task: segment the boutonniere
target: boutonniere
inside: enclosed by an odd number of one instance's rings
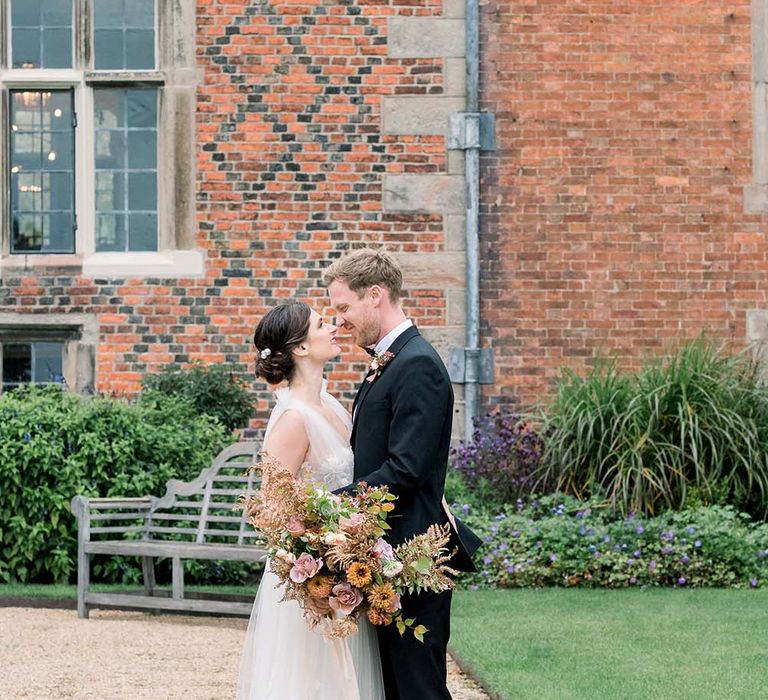
[[[369,366],[369,371],[373,373],[366,377],[366,381],[373,382],[378,377],[385,366],[395,357],[394,353],[388,351],[375,354],[371,360]]]

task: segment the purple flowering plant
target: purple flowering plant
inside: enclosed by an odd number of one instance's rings
[[[562,494],[525,499],[522,507],[513,502],[494,514],[471,509],[464,519],[483,536],[484,543],[479,554],[481,572],[463,577],[463,584],[484,587],[521,587],[570,586],[615,588],[652,586],[689,587],[713,586],[755,588],[768,580],[768,524],[755,522],[731,507],[711,506],[663,514],[654,517],[632,514],[624,518],[596,499],[584,502]]]
[[[472,440],[468,443],[463,442],[451,451],[450,466],[461,476],[463,481],[479,500],[488,505],[501,505],[529,495],[536,484],[536,474],[539,469],[544,446],[543,441],[530,424],[519,415],[498,413],[481,416],[475,419]]]

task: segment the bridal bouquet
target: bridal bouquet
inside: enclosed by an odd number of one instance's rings
[[[448,566],[449,526],[431,526],[427,531],[393,548],[383,537],[390,526],[385,522],[397,498],[384,487],[372,488],[361,484],[353,494],[337,495],[325,489],[302,485],[270,455],[262,454],[262,460],[251,469],[262,470],[262,487],[256,495],[241,498],[241,503],[251,524],[266,537],[270,558],[270,568],[284,587],[283,600],[297,600],[310,627],[321,626],[328,638],[342,638],[357,631],[358,621],[364,614],[373,625],[395,624],[402,635],[408,627],[421,642],[426,628],[403,616],[400,604],[401,594],[423,591],[441,592],[454,587],[449,574],[457,573]]]

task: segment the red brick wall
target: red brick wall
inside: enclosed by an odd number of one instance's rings
[[[251,335],[258,319],[274,302],[292,297],[309,298],[321,313],[327,302],[320,281],[323,264],[355,243],[387,244],[392,251],[429,252],[443,248],[442,220],[436,215],[389,215],[382,212],[382,180],[385,173],[430,173],[446,171],[444,138],[381,135],[381,96],[442,93],[442,62],[435,59],[391,59],[387,57],[387,16],[440,15],[441,0],[329,2],[198,0],[198,65],[203,76],[198,92],[197,138],[197,244],[208,256],[204,279],[90,280],[63,271],[56,276],[31,272],[0,282],[0,311],[44,312],[50,308],[98,314],[101,332],[96,369],[98,390],[123,394],[137,391],[142,375],[170,362],[232,362],[252,382]],[[408,313],[424,326],[445,323],[445,300],[443,291],[420,290],[405,298]],[[362,375],[365,354],[347,346],[347,360],[334,366],[332,389],[350,398]],[[263,383],[258,383],[263,410],[270,395]]]
[[[536,2],[489,0],[482,4],[482,106],[496,114],[499,151],[483,157],[481,193],[483,336],[495,350],[497,385],[486,392],[492,403],[530,403],[549,390],[562,365],[584,370],[596,353],[617,355],[624,366],[636,366],[642,357],[703,332],[721,340],[744,345],[746,310],[766,306],[768,258],[765,217],[744,214],[742,190],[751,180],[750,1],[621,2],[617,0],[548,0]]]

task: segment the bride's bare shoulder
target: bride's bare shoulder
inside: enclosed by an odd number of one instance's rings
[[[301,412],[294,409],[288,409],[280,416],[269,434],[268,444],[265,448],[271,456],[275,457],[281,464],[295,474],[303,463],[309,448],[309,439]]]

